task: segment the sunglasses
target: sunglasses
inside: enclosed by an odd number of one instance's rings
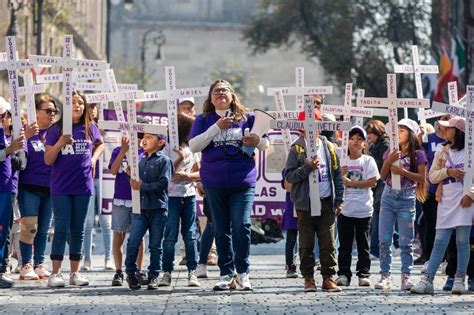
[[[226,87],[224,88],[216,88],[212,90],[212,94],[216,95],[221,94],[225,94],[232,91],[230,88]]]
[[[55,109],[40,109],[38,110],[45,111],[46,114],[50,115],[54,115],[58,114],[59,111]]]

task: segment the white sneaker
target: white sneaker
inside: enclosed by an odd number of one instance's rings
[[[401,289],[404,290],[410,290],[413,286],[413,284],[410,278],[410,275],[408,274],[402,274],[401,277]]]
[[[443,261],[440,265],[440,269],[442,274],[445,275],[446,275],[446,269],[448,264],[447,261]]]
[[[359,277],[358,285],[364,287],[370,287],[371,285],[370,278],[368,277]]]
[[[199,287],[201,286],[197,278],[196,274],[196,270],[191,270],[188,274],[188,286],[191,287]]]
[[[22,267],[20,262],[19,261],[16,267],[13,272],[16,273],[20,273]]]
[[[348,276],[343,275],[339,276],[336,280],[336,284],[339,286],[349,286],[349,281],[347,277]]]
[[[159,286],[170,286],[171,284],[172,279],[171,274],[170,272],[164,272],[163,276],[158,285]]]
[[[65,286],[65,282],[61,273],[56,273],[58,274],[51,274],[48,280],[48,287],[54,288],[55,287],[63,287]]]
[[[34,271],[38,275],[39,279],[43,279],[50,278],[48,277],[52,274],[47,270],[47,266],[43,263],[36,267]]]
[[[30,263],[28,263],[23,266],[20,272],[19,280],[38,280],[40,279],[38,275],[34,272],[33,267],[34,266]]]
[[[196,273],[197,278],[208,278],[207,272],[207,268],[206,264],[200,264],[197,266]]]
[[[82,266],[81,267],[81,271],[91,271],[91,261],[89,260],[84,260],[84,262]]]
[[[413,286],[410,290],[411,293],[424,294],[433,294],[434,292],[434,290],[433,283],[428,281],[424,276],[423,276],[420,281],[420,282]]]
[[[249,274],[247,273],[242,273],[237,275],[236,280],[237,287],[239,290],[248,291],[252,290],[252,286],[250,282]]]
[[[422,267],[421,269],[421,273],[426,273],[427,269],[428,269],[429,261],[426,261]]]
[[[70,285],[82,286],[86,286],[89,285],[89,280],[88,280],[82,276],[79,272],[72,272],[74,273],[70,273],[70,277],[69,282]]]
[[[451,289],[452,294],[463,294],[467,293],[465,286],[465,284],[464,277],[461,278],[455,277],[453,285],[452,290]]]
[[[15,281],[7,276],[5,273],[0,273],[0,288],[11,288],[15,283]]]
[[[105,265],[104,270],[108,270],[115,271],[115,266],[114,262],[110,259],[105,259]]]
[[[236,288],[235,278],[233,276],[229,275],[224,275],[226,276],[220,276],[220,278],[218,282],[214,285],[213,290],[220,291],[234,289]]]
[[[391,282],[390,275],[384,274],[382,274],[380,280],[374,286],[375,289],[388,290],[392,289],[391,288]]]

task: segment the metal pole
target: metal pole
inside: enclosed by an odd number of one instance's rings
[[[41,56],[42,52],[42,26],[43,6],[43,0],[37,0],[38,8],[37,12],[38,16],[37,18],[36,41],[36,54]]]

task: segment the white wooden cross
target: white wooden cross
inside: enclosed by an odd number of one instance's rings
[[[321,104],[321,113],[330,113],[336,115],[342,115],[345,122],[350,122],[352,116],[359,117],[373,117],[373,109],[359,107],[355,107],[351,106],[352,100],[352,83],[346,83],[345,88],[344,106],[337,105],[333,105]],[[347,132],[343,132],[342,137],[342,145],[340,149],[340,162],[343,166],[347,164],[348,151],[349,133]]]
[[[43,84],[37,85],[33,85],[33,81],[32,72],[28,71],[24,73],[24,86],[19,88],[19,95],[25,95],[26,101],[27,116],[28,124],[35,123],[37,121],[36,116],[36,110],[34,94],[40,94],[45,92],[45,87]]]
[[[127,113],[128,121],[99,121],[99,128],[109,130],[116,130],[127,136],[128,135],[130,148],[127,154],[130,167],[131,179],[135,180],[139,180],[139,150],[138,137],[137,133],[145,133],[158,134],[166,137],[167,127],[158,125],[144,124],[137,123],[136,117],[136,107],[134,102],[127,102]],[[132,212],[140,214],[140,190],[132,190]]]
[[[39,65],[45,65],[58,66],[62,67],[63,79],[63,124],[63,134],[72,134],[72,94],[75,74],[74,76],[75,68],[99,70],[104,70],[108,68],[108,64],[104,61],[72,59],[73,51],[73,39],[72,35],[64,35],[63,57],[58,57],[35,55],[29,55],[30,62]]]
[[[401,65],[395,64],[394,69],[395,67],[395,73],[413,73],[415,77],[415,83],[416,89],[417,99],[424,99],[422,83],[421,74],[439,74],[439,69],[437,65],[420,65],[418,49],[417,45],[412,45],[412,54],[413,64],[409,65]],[[404,114],[405,118],[408,118],[408,108],[404,107]],[[421,118],[421,124],[426,124],[426,120]],[[423,114],[424,108],[419,109]]]
[[[456,105],[460,106],[464,108],[466,107],[466,98],[467,94],[465,95],[460,99],[458,99],[457,81],[453,81],[452,82],[448,82],[448,87],[449,105]],[[418,117],[421,121],[422,118],[427,119],[433,118],[445,115],[447,113],[437,111],[432,108],[427,110],[422,113],[418,112]],[[435,101],[433,103],[440,103]]]
[[[387,128],[390,141],[390,151],[399,150],[398,131],[398,114],[397,112],[398,108],[429,108],[429,100],[408,98],[397,98],[396,75],[394,74],[387,74],[387,98],[381,98],[369,97],[357,98],[357,105],[365,107],[383,107],[388,108],[389,114],[389,120]],[[392,188],[396,190],[401,190],[401,180],[399,175],[391,174]],[[396,160],[393,165],[400,166],[400,160]]]
[[[317,157],[318,147],[318,139],[316,136],[316,131],[318,130],[337,131],[350,130],[351,126],[350,122],[343,122],[315,121],[314,106],[312,97],[310,96],[305,97],[305,121],[285,120],[272,120],[270,127],[276,129],[297,129],[295,130],[305,129],[306,133],[306,155],[309,160]],[[321,216],[321,206],[319,190],[319,172],[313,172],[310,173],[309,180],[311,207],[311,216]]]
[[[288,117],[288,112],[286,112],[284,98],[281,89],[276,89],[274,93],[274,100],[277,110],[274,112],[266,112],[271,115],[277,120],[286,119],[291,119],[298,120],[298,111],[291,114],[291,118]],[[290,130],[284,127],[281,131],[285,149],[285,156],[287,156],[289,151],[290,151],[292,142],[292,138]]]
[[[468,193],[472,186],[473,176],[473,164],[474,152],[473,154],[474,146],[473,140],[474,130],[474,86],[468,85],[466,88],[466,99],[467,97],[466,107],[459,105],[455,100],[458,95],[453,95],[450,99],[450,105],[435,101],[432,105],[432,110],[445,114],[447,113],[456,116],[464,117],[466,119],[465,134],[464,170],[465,172],[463,183],[464,189],[464,193]]]
[[[209,87],[195,87],[179,89],[176,89],[176,80],[174,66],[167,66],[165,69],[165,79],[166,91],[157,91],[145,92],[144,98],[137,101],[146,102],[162,100],[167,100],[167,110],[168,120],[169,136],[170,152],[173,153],[173,149],[179,149],[178,123],[177,118],[177,98],[207,96],[209,92]]]

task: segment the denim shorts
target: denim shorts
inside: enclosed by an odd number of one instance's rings
[[[112,209],[112,221],[111,228],[113,231],[120,232],[129,232],[130,230],[132,207],[127,207],[123,205],[118,206],[113,204]]]

